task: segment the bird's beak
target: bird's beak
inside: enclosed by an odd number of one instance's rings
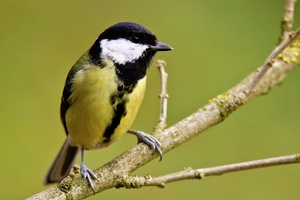
[[[170,45],[157,41],[155,46],[150,46],[149,48],[150,50],[159,51],[166,51],[173,50],[173,49]]]

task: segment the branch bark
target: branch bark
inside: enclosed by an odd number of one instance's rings
[[[294,14],[294,8],[296,1],[297,0],[286,0],[285,5],[285,12],[282,18],[282,40],[286,40],[284,39],[288,38],[289,33],[291,32],[293,28]]]
[[[292,32],[288,32],[288,37],[285,38],[272,52],[266,60],[262,67],[258,70],[253,80],[250,84],[249,88],[249,92],[252,92],[254,88],[265,74],[269,68],[270,68],[275,64],[275,60],[282,51],[295,40],[299,37],[300,32],[300,28],[298,28],[294,33]],[[286,30],[285,33],[287,34]]]
[[[275,49],[268,58],[266,63],[271,62],[272,66],[263,71],[264,67],[257,69],[264,72],[260,75],[256,75],[259,73],[254,72],[232,88],[210,100],[207,104],[189,116],[170,127],[166,129],[162,128],[160,133],[156,134],[156,138],[162,143],[162,151],[165,153],[189,140],[210,127],[223,121],[234,111],[252,99],[271,90],[274,86],[282,82],[287,73],[294,69],[300,62],[300,36],[299,38],[300,28],[292,38],[285,38],[287,48]],[[106,164],[94,171],[100,181],[95,183],[95,192],[98,193],[114,187],[135,187],[135,181],[129,181],[133,179],[129,174],[158,156],[151,151],[145,144],[138,144]],[[80,177],[74,178],[75,171],[72,171],[60,184],[33,196],[27,199],[83,199],[95,194],[88,185],[86,181]],[[203,169],[201,170],[187,170],[178,174],[183,173],[183,175],[174,174],[168,175],[170,178],[160,184],[154,184],[162,187],[168,182],[176,181],[176,177],[187,178],[200,178],[204,176],[221,174],[232,171],[232,165],[228,165],[223,171],[224,166]],[[234,171],[248,169],[241,167],[245,165],[243,164],[233,164],[236,166]],[[263,165],[255,164],[252,166],[263,167],[268,166],[270,159]],[[294,155],[292,159],[296,160],[295,163],[299,161],[299,155]],[[288,5],[294,5],[294,1],[286,0],[291,3]],[[289,32],[291,28],[286,28],[285,30]],[[288,27],[293,23],[290,21]],[[276,163],[274,165],[286,163]],[[288,11],[294,11],[289,8]],[[276,51],[276,55],[272,53]]]
[[[160,100],[160,112],[159,121],[158,123],[154,129],[154,133],[159,133],[163,131],[167,125],[166,123],[167,113],[167,103],[169,96],[167,93],[167,79],[168,75],[165,71],[166,62],[162,60],[157,60],[156,65],[160,73],[161,79],[161,92],[159,96]]]
[[[272,166],[276,166],[285,164],[300,163],[300,157],[299,153],[294,155],[284,156],[275,158],[271,158],[265,159],[246,162],[232,164],[208,168],[198,169],[193,170],[192,168],[187,168],[182,171],[178,172],[157,177],[152,177],[149,175],[140,177],[136,176],[129,176],[124,179],[123,187],[130,188],[137,188],[147,186],[156,186],[162,188],[164,188],[166,185],[168,183],[185,180],[196,179],[202,179],[209,176],[218,176],[227,173],[259,168]]]

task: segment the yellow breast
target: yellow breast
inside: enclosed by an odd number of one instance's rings
[[[114,116],[114,108],[111,102],[111,95],[116,92],[117,88],[115,69],[113,63],[103,68],[92,65],[87,65],[81,70],[77,72],[73,80],[72,87],[72,94],[70,97],[71,105],[66,113],[66,123],[69,134],[78,144],[81,147],[89,149],[95,148],[107,145],[105,138],[103,135],[106,129],[111,123]],[[139,81],[132,92],[123,96],[127,99],[125,106],[126,114],[121,119],[110,138],[109,143],[113,142],[122,136],[129,129],[133,122],[144,96],[146,84],[146,76]]]

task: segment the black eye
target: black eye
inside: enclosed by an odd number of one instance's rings
[[[132,36],[131,41],[135,43],[139,43],[140,42],[140,38],[137,36]]]

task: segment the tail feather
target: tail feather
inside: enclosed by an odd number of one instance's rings
[[[50,168],[44,180],[44,185],[51,184],[49,183],[59,182],[68,175],[71,169],[75,163],[79,150],[79,148],[75,146],[71,146],[68,141],[67,139],[58,154]]]

